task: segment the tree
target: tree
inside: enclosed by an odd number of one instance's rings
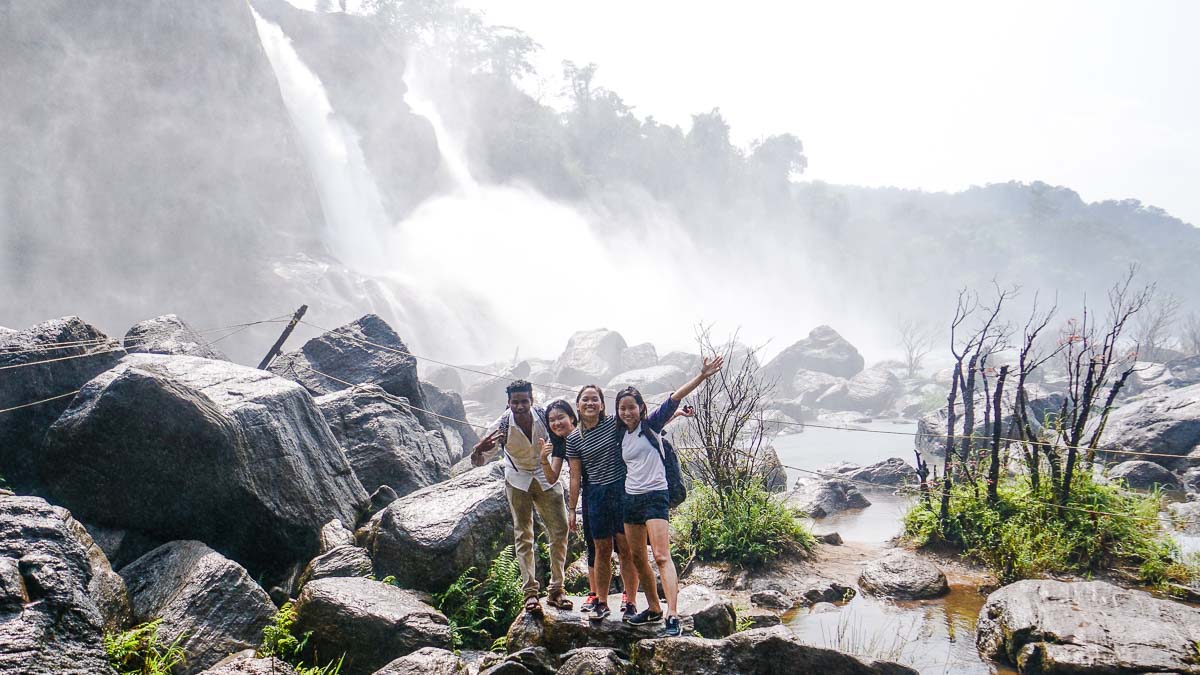
[[[904,353],[903,361],[905,365],[907,377],[912,378],[921,368],[925,358],[933,348],[937,330],[935,326],[928,322],[909,317],[897,317],[897,331]]]
[[[1183,324],[1182,335],[1180,341],[1182,348],[1190,355],[1200,355],[1200,316],[1193,312],[1188,314]]]
[[[1159,294],[1152,292],[1152,298],[1139,312],[1133,326],[1132,336],[1140,358],[1147,361],[1162,362],[1169,359],[1168,351],[1174,344],[1172,335],[1181,305],[1180,299],[1171,293]]]
[[[771,136],[754,142],[751,147],[751,159],[771,178],[786,181],[803,173],[807,166],[807,159],[805,155],[802,140],[789,133]]]

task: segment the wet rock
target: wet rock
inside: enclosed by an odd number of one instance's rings
[[[323,396],[352,386],[344,383],[377,385],[392,396],[403,398],[417,408],[426,410],[430,409],[422,391],[414,358],[403,341],[385,321],[376,315],[368,314],[359,319],[310,340],[299,350],[282,354],[269,366],[271,372],[298,382],[314,396]],[[438,418],[420,410],[413,410],[425,429],[435,431],[442,429]]]
[[[1110,469],[1107,476],[1111,479],[1124,481],[1128,487],[1136,489],[1152,489],[1156,487],[1169,490],[1176,490],[1180,488],[1180,481],[1168,470],[1155,462],[1140,460],[1123,461]]]
[[[0,672],[41,674],[107,672],[108,664],[101,638],[106,624],[115,625],[128,618],[128,602],[124,595],[124,585],[95,554],[93,542],[65,509],[53,506],[38,497],[0,495]],[[100,607],[109,607],[107,615]]]
[[[209,669],[202,671],[201,675],[296,675],[297,671],[289,664],[275,657],[263,658],[258,658],[253,649],[228,656]]]
[[[1130,455],[1103,452],[1105,448],[1179,456],[1178,461],[1163,456],[1154,458],[1157,463],[1171,470],[1182,471],[1188,469],[1196,457],[1200,456],[1200,383],[1190,386],[1157,393],[1149,393],[1128,402],[1112,411],[1107,422],[1099,456],[1110,462],[1124,462]]]
[[[326,553],[339,546],[350,545],[354,544],[354,535],[352,531],[346,528],[340,520],[336,519],[332,519],[321,528],[319,539],[319,545],[318,552],[322,554]]]
[[[52,400],[0,414],[0,465],[5,481],[18,492],[41,494],[40,474],[45,464],[41,450],[46,431],[74,399],[69,393],[80,388],[95,376],[112,367],[125,354],[119,343],[77,317],[71,316],[44,322],[25,330],[0,335],[0,379],[0,410],[56,397]],[[53,347],[68,342],[73,346]],[[38,365],[25,365],[43,361]]]
[[[859,467],[855,465],[845,465],[834,470],[839,475],[858,484],[865,483],[890,488],[918,482],[915,468],[903,459],[897,457],[893,457],[865,467]]]
[[[402,586],[432,591],[443,590],[468,568],[484,569],[501,549],[512,542],[512,522],[505,495],[503,479],[496,477],[489,466],[477,468],[449,481],[426,488],[400,498],[371,518],[357,535],[372,557],[378,575],[394,575]]]
[[[465,421],[467,417],[462,397],[453,390],[445,390],[429,383],[422,383],[422,388],[431,411],[444,417],[439,418],[444,429],[456,431],[459,436],[463,450],[456,456],[451,456],[452,462],[469,455],[472,448],[480,440],[476,428]]]
[[[615,650],[607,648],[592,648],[586,647],[569,651],[563,655],[562,663],[556,675],[624,675],[630,671],[630,664],[621,658],[620,654]]]
[[[864,567],[858,581],[861,588],[867,593],[899,599],[920,599],[937,597],[948,592],[948,585],[944,573],[934,565],[914,554],[899,550],[892,550],[880,558],[867,563]]]
[[[873,414],[877,414],[888,409],[894,399],[903,393],[903,387],[899,379],[888,370],[883,368],[872,368],[863,371],[842,383],[836,384],[825,391],[815,402],[816,407],[832,410],[845,410]]]
[[[697,675],[773,675],[780,672],[819,673],[826,675],[855,675],[860,674],[915,675],[917,671],[897,664],[857,657],[837,651],[802,644],[786,627],[779,626],[741,632],[719,641],[692,637],[651,639],[638,642],[632,659],[641,672],[662,673],[686,673]]]
[[[846,601],[855,595],[855,590],[851,587],[845,586],[835,581],[824,579],[811,578],[806,580],[801,584],[799,592],[802,604],[811,605],[824,602],[831,603]]]
[[[159,634],[165,645],[179,639],[186,656],[186,672],[193,673],[214,665],[229,653],[257,646],[261,640],[263,628],[270,623],[275,607],[266,593],[249,575],[244,568],[197,541],[174,541],[157,548],[122,569],[121,574],[129,590],[133,612],[133,622],[138,624],[161,618]]]
[[[1014,664],[1023,672],[1055,673],[1106,672],[1194,672],[1196,668],[1195,644],[1200,642],[1200,609],[1175,602],[1156,598],[1142,591],[1123,589],[1104,582],[1066,582],[1050,580],[1024,580],[1001,588],[990,594],[979,616],[976,641],[980,652],[992,658]]]
[[[812,605],[809,610],[809,614],[818,614],[835,613],[839,610],[837,606],[830,602],[819,602]]]
[[[853,483],[835,478],[827,479],[803,478],[798,480],[795,488],[786,501],[812,518],[819,519],[845,510],[866,508],[871,503],[857,488]]]
[[[643,343],[637,345],[626,347],[621,353],[619,364],[619,370],[623,372],[649,368],[658,365],[658,356],[654,345],[650,343]]]
[[[344,545],[335,548],[315,558],[309,563],[300,579],[300,585],[322,578],[347,577],[369,577],[374,575],[374,568],[371,560],[365,549],[352,545]]]
[[[1177,525],[1179,530],[1190,535],[1200,535],[1200,501],[1190,501],[1188,502],[1168,504],[1168,510],[1173,520]]]
[[[794,605],[793,601],[778,590],[771,590],[770,589],[755,592],[751,595],[750,602],[756,606],[782,610],[790,609]]]
[[[571,386],[580,386],[591,383],[601,384],[610,381],[615,374],[621,371],[621,356],[627,346],[624,339],[619,333],[605,329],[578,331],[572,335],[564,351],[556,361],[554,381]]]
[[[778,611],[757,607],[753,606],[740,610],[737,615],[738,620],[749,623],[750,629],[765,628],[781,625],[782,621]]]
[[[220,351],[210,345],[185,322],[174,314],[168,314],[138,323],[128,330],[123,339],[123,346],[128,353],[143,353],[192,356],[220,360],[229,360]]]
[[[445,649],[430,647],[424,647],[394,660],[375,672],[373,675],[462,675],[468,672],[466,662],[454,653]]]
[[[689,585],[679,589],[678,600],[678,609],[681,616],[692,616],[694,629],[705,637],[718,638],[732,634],[736,629],[736,617],[733,604],[720,596],[717,592],[704,586]]]
[[[315,401],[363,487],[369,492],[387,484],[401,496],[449,478],[452,461],[440,432],[427,431],[405,400],[394,397],[376,385],[366,385],[318,397]]]
[[[301,635],[312,630],[305,652],[308,662],[318,662],[345,653],[342,673],[349,675],[372,673],[398,658],[424,647],[450,648],[450,630],[445,616],[422,601],[416,593],[377,581],[357,578],[327,578],[310,582],[303,587],[295,606],[296,614],[295,633]]]
[[[530,647],[543,647],[552,653],[559,654],[582,647],[605,647],[628,653],[637,641],[660,636],[662,632],[662,624],[651,624],[636,626],[625,623],[615,614],[602,621],[591,621],[584,619],[578,610],[582,599],[574,598],[575,610],[561,610],[545,605],[543,618],[538,619],[523,612],[511,625],[507,635],[508,649],[514,651]],[[693,630],[692,617],[682,616],[681,626],[685,635]],[[620,594],[609,596],[609,607],[614,608],[620,607]]]
[[[352,523],[368,498],[311,397],[300,386],[262,371],[225,362],[186,356],[136,354],[125,357],[118,365],[89,382],[46,435],[45,462],[56,469],[46,474],[47,489],[55,501],[75,510],[82,519],[101,526],[142,531],[161,539],[193,539],[202,541],[257,573],[308,560],[317,550],[321,527],[333,518]]]
[[[815,535],[817,540],[817,541],[830,545],[843,545],[843,540],[838,532],[830,532],[825,534]]]
[[[635,387],[646,397],[656,396],[669,393],[688,379],[687,375],[676,367],[659,365],[640,369],[621,372],[613,377],[609,383],[609,389],[618,390],[630,386]]]
[[[811,331],[807,338],[799,341],[784,350],[763,366],[762,373],[764,380],[778,382],[787,396],[794,396],[798,393],[793,388],[796,374],[801,368],[843,378],[851,378],[863,369],[864,360],[854,347],[829,326],[819,326]]]

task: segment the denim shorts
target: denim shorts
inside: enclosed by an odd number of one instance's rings
[[[586,504],[589,537],[594,540],[601,540],[615,535],[624,533],[623,522],[623,508],[624,480],[620,480],[606,485],[589,485]]]
[[[641,494],[624,494],[624,523],[641,525],[652,519],[669,520],[669,490],[657,490]]]

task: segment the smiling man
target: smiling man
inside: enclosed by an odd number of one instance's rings
[[[556,608],[571,609],[572,605],[563,592],[563,584],[567,545],[568,526],[562,486],[557,480],[549,482],[540,463],[540,447],[551,438],[544,409],[534,406],[531,382],[516,380],[507,386],[508,408],[490,427],[486,436],[472,449],[472,465],[480,466],[489,461],[498,449],[504,452],[506,492],[514,525],[515,550],[522,576],[526,611],[537,614],[543,611],[539,602],[539,583],[536,576],[533,516],[534,508],[545,524],[550,550],[550,579],[547,591],[547,602]]]

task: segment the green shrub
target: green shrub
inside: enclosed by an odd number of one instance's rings
[[[497,639],[503,637],[521,610],[524,598],[519,565],[511,545],[500,552],[490,565],[486,576],[482,582],[475,577],[475,568],[467,569],[442,593],[435,595],[435,605],[448,617],[455,649],[463,647],[485,649],[494,645]]]
[[[293,629],[296,618],[294,606],[291,602],[287,602],[274,613],[270,623],[263,629],[263,640],[256,654],[261,658],[274,657],[293,665],[299,675],[339,675],[344,656],[323,666],[306,666],[300,657],[311,635],[311,630],[300,637],[296,636]]]
[[[184,636],[180,635],[169,645],[163,645],[158,634],[161,619],[157,619],[127,631],[105,635],[103,642],[109,662],[115,671],[121,675],[169,675],[174,667],[185,662],[185,655],[180,643]]]
[[[998,490],[998,501],[994,506],[987,503],[985,484],[959,483],[952,488],[948,524],[943,532],[935,511],[940,505],[935,497],[931,508],[919,500],[904,516],[905,536],[918,545],[946,544],[987,565],[1002,583],[1052,573],[1088,574],[1122,565],[1140,566],[1142,579],[1153,584],[1166,580],[1178,551],[1160,529],[1157,516],[1161,499],[1157,494],[1141,495],[1126,492],[1117,486],[1097,483],[1085,472],[1078,473],[1073,482],[1068,508],[1060,509],[1051,503],[1054,497],[1048,486],[1036,491],[1023,479],[1002,477]]]
[[[676,542],[681,551],[703,560],[728,562],[746,567],[759,566],[785,553],[806,552],[813,550],[816,541],[801,520],[799,513],[754,483],[720,493],[704,485],[695,485],[688,499],[679,509],[672,520],[672,526],[679,535]]]

